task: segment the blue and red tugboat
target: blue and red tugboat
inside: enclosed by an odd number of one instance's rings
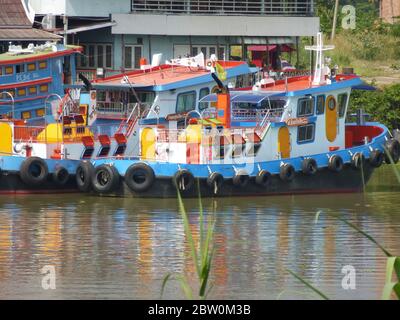
[[[165,122],[152,124],[140,118],[135,123],[135,135],[130,137],[138,146],[138,152],[120,157],[108,157],[80,163],[77,179],[82,189],[101,195],[135,197],[176,197],[178,189],[184,196],[193,197],[198,195],[197,180],[202,196],[218,197],[256,195],[357,192],[361,191],[375,169],[391,159],[396,163],[399,159],[399,143],[391,137],[389,130],[384,125],[377,123],[345,123],[351,90],[366,88],[361,78],[353,74],[337,74],[324,63],[324,51],[333,48],[322,46],[322,35],[318,35],[318,45],[306,48],[316,52],[316,67],[312,77],[296,77],[277,82],[261,81],[251,88],[230,90],[214,75],[220,91],[206,96],[199,102],[203,104],[202,111],[187,113],[184,127],[178,127],[174,117]]]

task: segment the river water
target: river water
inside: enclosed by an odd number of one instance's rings
[[[216,248],[212,269],[210,299],[310,299],[319,298],[285,270],[290,269],[305,278],[332,299],[380,299],[385,278],[385,256],[375,245],[342,222],[326,214],[330,212],[338,213],[372,235],[393,254],[400,255],[400,188],[391,167],[386,166],[377,171],[364,194],[291,196],[256,198],[206,199],[202,201],[206,216],[216,215],[215,244]],[[185,274],[190,284],[196,288],[195,268],[192,262],[176,200],[132,199],[116,199],[77,195],[58,195],[54,196],[34,196],[0,197],[0,299],[159,299],[163,280],[168,273]],[[198,241],[199,213],[198,200],[184,200],[194,238]],[[342,286],[344,266],[354,266],[356,290],[345,290]],[[169,299],[185,298],[177,281],[168,282],[163,297]],[[45,265],[54,267],[55,275],[54,282],[43,281],[42,269]],[[41,283],[55,283],[56,289],[44,290]],[[321,212],[316,222],[316,214]]]

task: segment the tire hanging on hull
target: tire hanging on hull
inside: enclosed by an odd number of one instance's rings
[[[181,192],[188,192],[193,187],[194,183],[194,178],[193,174],[189,171],[185,169],[183,169],[176,172],[172,179],[173,185]]]
[[[62,186],[66,185],[70,178],[68,170],[63,167],[58,167],[52,175],[53,180],[58,186]]]
[[[318,170],[318,166],[316,160],[312,158],[306,158],[308,159],[304,159],[302,163],[302,172],[306,175],[311,176],[316,174]]]
[[[387,151],[390,155],[390,157],[385,153],[385,162],[388,164],[392,163],[396,164],[399,162],[400,158],[400,144],[397,140],[393,139],[387,141],[385,147]]]
[[[92,189],[92,184],[91,180],[93,175],[94,169],[94,167],[91,162],[87,161],[81,161],[76,171],[76,183],[79,190],[83,192],[88,192]]]
[[[361,152],[356,152],[352,157],[351,161],[351,165],[354,169],[359,170],[363,167],[364,167],[365,163],[365,157],[363,153]]]
[[[333,172],[338,173],[342,171],[344,166],[344,164],[343,160],[340,156],[336,155],[334,155],[330,157],[328,165],[328,169]]]
[[[232,180],[233,185],[237,187],[243,188],[246,187],[250,179],[250,177],[246,170],[239,170],[235,175]]]
[[[96,168],[92,177],[92,183],[94,191],[98,193],[110,193],[114,191],[118,187],[120,180],[120,176],[118,170],[113,166],[103,164]]]
[[[371,166],[375,168],[379,168],[382,165],[385,160],[385,156],[382,151],[378,150],[373,150],[370,154],[369,161]]]
[[[260,170],[255,179],[256,184],[264,188],[268,187],[270,183],[271,179],[271,174],[266,170]]]
[[[280,168],[280,177],[283,181],[288,182],[290,182],[294,180],[295,176],[295,171],[294,166],[288,163],[284,163]]]
[[[224,183],[224,180],[223,175],[217,172],[212,172],[208,177],[206,182],[207,182],[208,187],[211,189],[213,194],[216,195],[220,192]]]
[[[155,181],[155,176],[154,171],[151,167],[144,163],[137,163],[130,166],[127,170],[124,178],[127,185],[132,191],[140,193],[148,191],[151,188]]]
[[[47,180],[48,176],[48,167],[45,161],[38,157],[30,157],[25,160],[21,165],[19,173],[21,179],[26,185],[31,186],[37,186],[43,183]]]

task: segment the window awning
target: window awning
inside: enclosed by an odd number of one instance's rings
[[[62,30],[63,31],[57,31],[58,34],[75,34],[81,32],[82,32],[110,27],[114,26],[118,23],[114,22],[103,22],[101,23],[100,23],[84,26],[79,27],[67,30],[66,32]]]

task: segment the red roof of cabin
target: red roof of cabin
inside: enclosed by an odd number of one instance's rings
[[[210,73],[208,70],[204,69],[181,66],[161,65],[161,66],[146,70],[138,70],[112,76],[102,79],[96,79],[95,83],[107,85],[121,85],[124,76],[128,76],[131,83],[138,85],[146,86],[163,85],[181,81],[205,75]],[[218,63],[226,69],[236,67],[246,63],[241,61],[218,61]]]

